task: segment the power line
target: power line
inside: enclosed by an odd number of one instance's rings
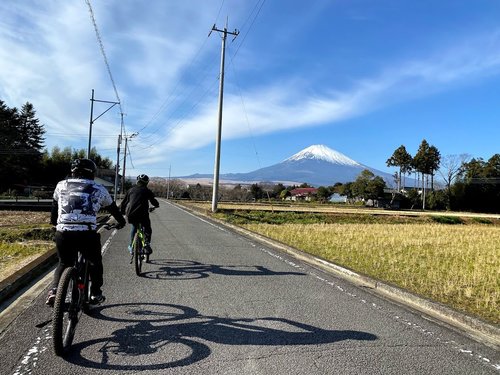
[[[247,19],[243,25],[242,28],[243,29],[253,13],[257,7],[260,1],[262,1],[259,8],[258,9],[248,29],[243,36],[240,43],[236,49],[232,57],[233,58],[234,58],[243,44],[245,40],[248,35],[261,11],[266,0],[258,0],[252,11]]]
[[[233,70],[233,74],[234,72],[236,86],[242,103],[243,111],[245,115],[245,119],[249,130],[250,136],[256,157],[259,168],[262,168],[261,165],[259,156],[256,145],[255,140],[251,126],[248,116],[248,113],[246,109],[245,103],[242,92],[241,87],[239,84],[233,59],[231,57],[230,61],[231,63],[230,65]]]
[[[90,15],[94,28],[99,46],[109,75],[115,94],[121,113],[123,113],[123,110],[121,106],[121,102],[112,73],[110,67],[106,54],[102,40],[95,18],[93,10],[91,5],[90,0],[85,0],[88,6]]]
[[[160,107],[154,114],[151,118],[143,127],[139,129],[138,133],[142,132],[145,129],[154,122],[167,107],[174,102],[175,99],[179,97],[179,95],[174,97],[174,94],[182,81],[183,75],[181,75],[174,86],[167,98],[160,106]],[[206,78],[208,74],[208,68],[214,64],[215,58],[207,64],[205,64],[201,77],[186,97],[178,106],[177,108],[181,108],[184,103],[188,101],[192,94],[201,84]],[[185,69],[185,71],[189,71],[194,64],[201,52],[204,48],[208,40],[208,36],[207,36],[193,58]],[[221,13],[224,4],[224,0],[222,0],[217,14],[215,23],[217,22]],[[161,125],[159,125],[154,131],[145,137],[150,137],[158,131]],[[164,123],[168,121],[174,114],[177,110],[172,111],[168,118],[164,122]]]
[[[178,104],[176,108],[170,111],[170,115],[151,131],[147,134],[141,137],[142,141],[146,143],[162,128],[162,124],[166,124],[174,115],[177,112],[192,98],[194,93],[199,91],[199,89],[209,73],[209,67],[214,65],[215,56],[213,60],[206,64],[202,70],[202,74],[193,87],[184,98]],[[151,118],[138,132],[140,133],[160,117],[161,113],[167,109],[180,95],[174,95],[174,93],[179,87],[184,76],[181,75],[168,97],[161,105]],[[232,55],[231,59],[236,56],[243,43],[250,32],[264,5],[266,0],[258,0],[244,23],[243,27],[249,24],[242,41]],[[188,109],[168,131],[166,135],[170,134],[175,130],[181,127],[183,122],[188,116],[212,90],[212,84],[209,87],[196,102],[192,107]],[[208,38],[206,38],[191,61],[185,71],[189,71],[189,69],[196,61],[207,43]],[[152,147],[161,142],[161,140],[157,139],[148,145],[140,148],[144,150]],[[224,4],[224,0],[222,1],[217,14],[216,20],[218,20]]]

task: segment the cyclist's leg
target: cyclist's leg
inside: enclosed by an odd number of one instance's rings
[[[134,223],[130,222],[131,227],[130,238],[130,242],[128,248],[129,252],[132,253],[132,249],[134,237],[136,232],[137,232],[137,223]]]
[[[101,288],[103,284],[103,267],[102,262],[101,247],[100,234],[95,232],[83,232],[86,238],[82,239],[82,243],[85,243],[85,248],[88,249],[85,253],[90,266],[89,271],[90,277],[92,282],[90,291],[92,296],[101,296],[102,292]]]
[[[150,253],[152,253],[151,243],[152,231],[151,222],[149,216],[148,217],[144,219],[142,223],[145,236],[145,240],[146,244],[145,246],[146,250]]]
[[[49,291],[46,302],[47,305],[51,305],[54,303],[55,295],[60,278],[62,273],[66,267],[70,267],[74,264],[76,256],[76,252],[74,248],[73,236],[73,232],[64,232],[56,231],[54,239],[56,244],[56,248],[59,261],[55,271],[54,276],[52,283],[51,289]]]

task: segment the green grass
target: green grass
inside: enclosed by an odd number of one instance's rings
[[[459,217],[451,216],[433,216],[432,219],[436,222],[443,224],[450,224],[454,225],[459,224],[464,224],[464,220]]]
[[[6,242],[8,243],[24,241],[37,240],[50,241],[53,237],[53,232],[49,224],[45,225],[25,225],[13,227],[0,228],[0,242]]]

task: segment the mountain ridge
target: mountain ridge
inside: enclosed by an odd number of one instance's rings
[[[273,183],[296,184],[308,183],[313,186],[330,186],[338,182],[342,183],[353,182],[363,170],[367,169],[376,175],[382,177],[388,186],[394,186],[394,177],[390,174],[362,164],[337,151],[326,146],[316,144],[308,147],[300,151],[279,163],[253,171],[244,173],[231,173],[221,174],[219,178],[221,182],[230,183],[251,183],[268,182]],[[204,179],[213,178],[213,174],[201,174],[197,173],[189,176],[177,177],[181,179]]]

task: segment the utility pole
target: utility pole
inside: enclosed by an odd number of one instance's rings
[[[128,139],[130,139],[138,135],[138,133],[133,133],[133,134],[127,137],[128,136],[123,137],[125,138],[124,155],[123,166],[122,185],[122,194],[126,193],[125,192],[125,183],[126,167],[126,163],[128,144]]]
[[[126,165],[127,149],[128,137],[125,137],[124,155],[122,175],[122,194],[125,194],[125,179]]]
[[[227,32],[227,20],[226,22],[226,27],[222,30],[216,28],[215,23],[210,32],[209,37],[213,30],[222,33],[221,62],[220,69],[219,95],[218,114],[218,128],[216,140],[215,160],[214,173],[213,187],[212,206],[212,212],[216,212],[217,208],[219,183],[220,157],[220,148],[222,129],[222,117],[223,99],[224,77],[225,49],[227,34],[233,35],[236,38],[239,33],[236,29],[232,32]]]
[[[117,196],[118,185],[119,175],[119,168],[120,156],[120,152],[121,140],[122,136],[120,133],[118,136],[117,153],[117,157],[115,175],[114,195],[114,199],[116,202]],[[122,185],[122,189],[123,191],[123,187]]]
[[[90,159],[91,143],[92,131],[92,127],[93,123],[117,104],[119,104],[119,102],[108,101],[98,100],[94,99],[94,89],[92,89],[91,104],[90,116],[89,133],[88,147],[87,158]],[[93,116],[93,112],[94,102],[98,102],[111,104],[111,106],[102,113],[96,118],[94,120]]]
[[[167,200],[169,199],[170,189],[170,184],[171,168],[171,164],[169,167],[169,173],[167,183]]]

